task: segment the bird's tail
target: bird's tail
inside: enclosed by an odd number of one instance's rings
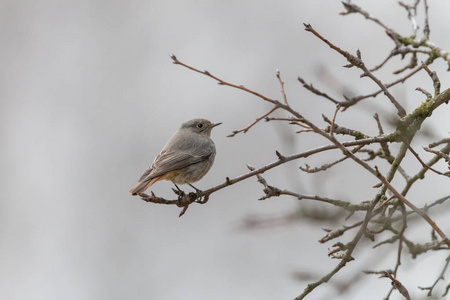
[[[138,195],[144,192],[154,183],[159,180],[159,177],[155,177],[157,178],[153,178],[150,180],[144,180],[140,182],[134,187],[129,191],[133,196]]]

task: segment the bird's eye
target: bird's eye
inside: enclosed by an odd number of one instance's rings
[[[199,128],[203,128],[203,124],[202,123],[198,123],[197,126]]]

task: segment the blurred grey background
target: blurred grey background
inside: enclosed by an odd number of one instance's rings
[[[372,66],[382,61],[392,48],[392,43],[380,28],[357,15],[342,17],[338,13],[343,10],[340,1],[142,1],[45,1],[0,1],[0,77],[1,122],[0,291],[0,299],[290,299],[300,294],[309,282],[314,281],[333,268],[337,262],[328,258],[327,253],[332,244],[321,245],[317,242],[324,234],[320,227],[334,226],[326,221],[305,221],[244,231],[245,220],[262,217],[275,218],[301,211],[328,208],[315,203],[304,203],[286,197],[257,201],[263,194],[261,185],[253,178],[215,193],[206,205],[192,205],[183,218],[178,218],[179,208],[143,202],[127,193],[167,140],[184,120],[200,117],[224,123],[212,132],[218,149],[215,166],[196,186],[205,189],[247,172],[246,163],[259,167],[276,160],[275,149],[286,155],[323,145],[326,141],[308,134],[294,135],[291,126],[262,122],[246,133],[228,139],[228,134],[247,125],[271,108],[254,96],[216,84],[213,80],[173,64],[169,56],[174,53],[181,60],[231,82],[244,85],[273,98],[282,99],[274,70],[280,70],[291,105],[309,118],[321,124],[321,113],[332,115],[335,107],[305,91],[297,80],[298,76],[338,98],[345,87],[357,94],[376,90],[372,82],[359,79],[359,71],[341,68],[345,60],[304,30],[302,23],[310,23],[326,37],[350,52],[360,49],[367,64]],[[325,155],[306,161],[297,161],[263,174],[270,184],[308,194],[317,194],[358,202],[372,197],[376,180],[348,163],[344,182],[342,169],[335,168],[326,174],[308,175],[297,169],[301,165],[328,162],[339,156],[337,152],[332,158]],[[395,262],[395,248],[385,247],[383,260],[374,261],[368,252],[356,251],[358,258],[329,283],[319,288],[309,299],[382,299],[390,284],[386,281],[364,276],[365,287],[352,287],[351,295],[338,296],[338,283],[360,276],[361,262],[374,269],[390,268]],[[378,133],[371,114],[378,111],[386,125],[388,118],[383,113],[392,109],[387,100],[381,96],[337,117],[344,125],[365,128],[370,135]],[[403,9],[393,0],[359,4],[402,34],[409,35],[411,26]],[[431,39],[445,50],[450,49],[448,36],[450,1],[429,0]],[[419,105],[424,96],[413,91],[418,85],[432,91],[431,81],[423,74],[392,90],[409,112]],[[420,268],[421,278],[411,278],[410,291],[423,295],[416,287],[434,281],[442,265],[442,256],[433,264],[415,262],[409,266],[405,255],[403,279],[408,282],[408,272]],[[426,124],[437,138],[448,136],[449,127],[448,108],[442,108],[435,118],[440,124]],[[161,182],[151,188],[158,196],[174,198],[170,182]],[[438,62],[432,68],[438,71],[444,89],[448,87],[449,77],[444,63]],[[385,83],[395,78],[389,73],[407,63],[396,60],[382,76]],[[449,190],[437,181],[430,199],[442,197]],[[307,272],[306,279],[294,275]]]

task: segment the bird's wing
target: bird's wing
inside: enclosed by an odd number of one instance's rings
[[[179,151],[167,151],[163,150],[155,159],[151,166],[145,171],[139,180],[139,182],[160,176],[172,171],[184,168],[184,167],[201,162],[207,159],[212,155],[213,151],[213,147],[208,147],[197,151],[190,153]]]
[[[138,182],[141,182],[145,180],[154,169],[153,169],[151,165],[148,169],[146,169],[139,179]]]

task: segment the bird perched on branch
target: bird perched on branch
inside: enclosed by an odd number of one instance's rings
[[[213,128],[222,123],[213,123],[205,119],[193,119],[182,124],[172,137],[168,141],[161,152],[156,157],[148,169],[146,169],[138,181],[138,184],[129,191],[133,195],[138,195],[146,191],[152,185],[156,182],[162,180],[169,180],[173,182],[179,191],[181,191],[176,184],[188,184],[198,192],[201,191],[190,184],[201,179],[209,171],[213,164],[215,158],[216,152],[215,144],[210,137]]]

